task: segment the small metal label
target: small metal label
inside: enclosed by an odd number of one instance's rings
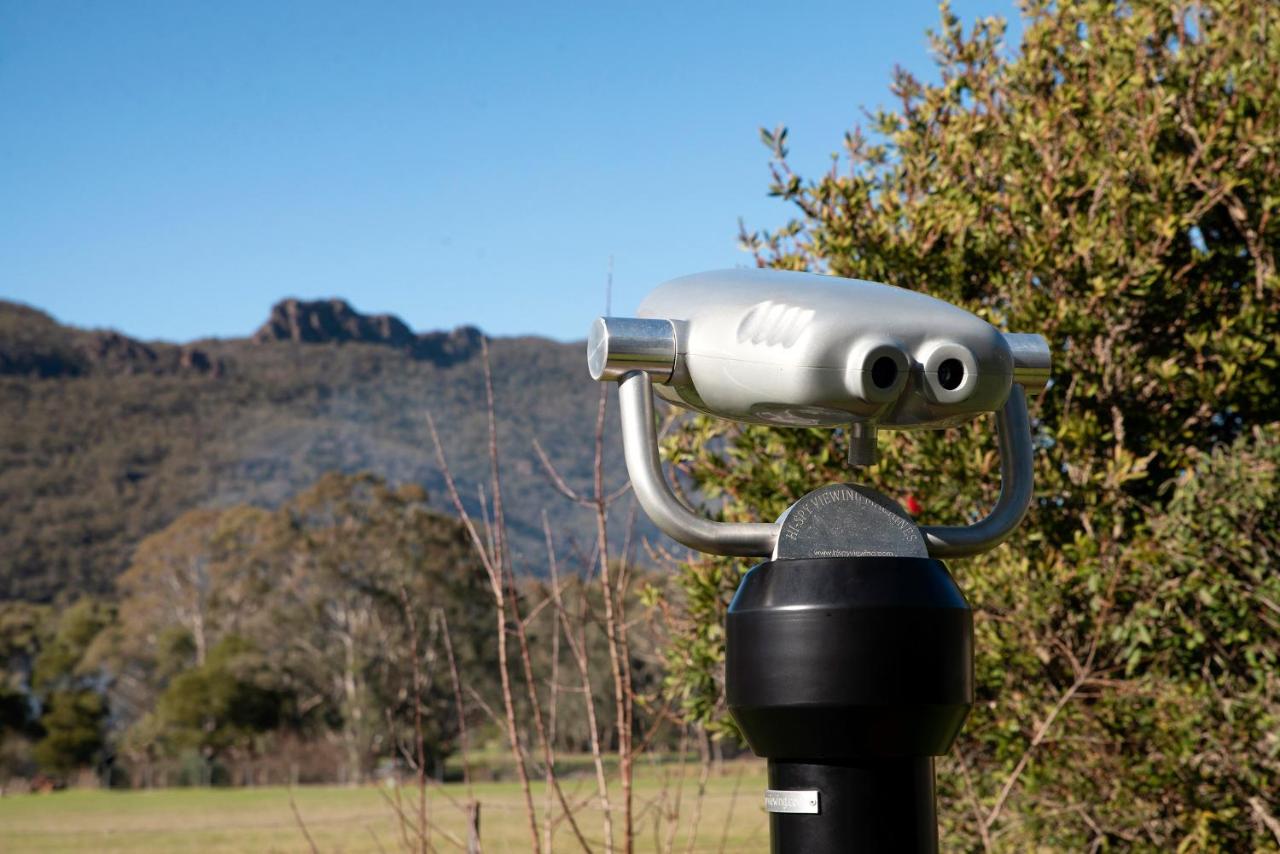
[[[765,791],[764,801],[766,811],[773,813],[814,814],[819,814],[819,790],[772,790]]]
[[[778,521],[780,529],[772,559],[813,558],[890,555],[916,557],[928,557],[925,539],[910,516],[892,500],[869,488],[853,484],[836,483],[827,485],[807,494],[785,511]]]

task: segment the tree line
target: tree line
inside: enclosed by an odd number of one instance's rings
[[[229,769],[309,742],[329,747],[337,763],[310,773],[326,780],[365,781],[382,766],[397,767],[414,740],[415,714],[421,722],[428,773],[443,775],[445,759],[457,751],[461,721],[454,687],[466,691],[463,714],[481,734],[493,736],[482,707],[500,705],[491,589],[460,521],[431,508],[421,486],[389,484],[376,476],[332,473],[274,511],[246,505],[189,511],[139,545],[113,600],[86,597],[55,605],[9,602],[0,607],[0,651],[5,661],[0,779],[42,773],[58,781],[88,767],[110,785],[144,784],[144,771],[169,759],[188,763],[175,782],[232,782]],[[571,754],[590,749],[584,716],[561,704],[555,748]],[[559,596],[586,629],[591,605],[576,575]],[[534,642],[531,664],[545,682],[551,647]],[[515,597],[545,596],[545,582],[525,578]],[[543,619],[528,626],[538,640],[560,629]],[[602,690],[600,716],[608,726],[611,715]],[[587,644],[600,643],[594,629],[584,634]]]

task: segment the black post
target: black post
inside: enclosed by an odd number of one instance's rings
[[[821,794],[820,814],[770,813],[770,826],[774,852],[827,852],[842,851],[891,852],[895,851],[936,852],[937,846],[933,757],[855,760],[822,764],[769,760],[769,789],[774,790],[818,790]]]
[[[769,561],[747,573],[730,607],[726,627],[726,689],[730,708],[756,754],[768,757],[772,848],[775,854],[832,854],[852,851],[937,852],[933,757],[946,753],[964,721],[973,700],[972,612],[941,562],[929,558],[866,556]]]

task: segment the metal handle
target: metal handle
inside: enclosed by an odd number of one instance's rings
[[[634,371],[624,375],[619,383],[619,395],[624,455],[633,490],[641,506],[657,527],[677,542],[699,551],[730,556],[766,556],[772,553],[779,531],[778,524],[717,522],[697,515],[682,504],[671,491],[660,465],[653,409],[651,379],[645,371]]]
[[[1033,492],[1033,454],[1025,390],[1016,383],[1011,389],[1009,397],[997,415],[998,444],[1000,455],[1001,491],[996,504],[985,518],[968,526],[921,526],[930,556],[939,558],[971,556],[991,549],[1003,542],[1019,524],[1029,508]]]
[[[678,542],[698,551],[729,556],[771,556],[781,529],[777,523],[720,523],[697,515],[678,500],[668,485],[660,463],[653,410],[652,380],[644,370],[626,373],[618,383],[624,456],[634,492],[642,508],[659,529]],[[1027,511],[1033,492],[1033,454],[1025,392],[1017,383],[997,416],[998,443],[1000,451],[1001,493],[988,516],[969,526],[921,526],[930,556],[938,558],[971,556],[996,547],[1013,532]]]

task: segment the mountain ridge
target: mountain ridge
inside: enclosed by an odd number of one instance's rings
[[[428,412],[438,424],[446,455],[470,511],[479,515],[489,483],[481,342],[488,343],[497,409],[508,516],[516,555],[528,571],[540,571],[546,561],[540,528],[542,507],[554,514],[557,546],[566,554],[589,550],[591,521],[556,495],[531,449],[536,437],[567,480],[584,486],[590,482],[592,435],[600,387],[587,378],[580,345],[533,337],[489,338],[473,325],[446,331],[415,332],[394,315],[367,315],[338,299],[278,301],[259,330],[246,338],[204,339],[189,343],[144,342],[110,330],[87,330],[61,324],[36,308],[0,301],[0,412],[9,427],[0,434],[0,596],[50,601],[68,590],[108,591],[139,540],[192,507],[248,503],[274,507],[328,471],[372,471],[396,482],[423,483],[439,508],[451,513],[425,425]],[[616,487],[625,477],[614,433],[605,454],[608,479]]]

